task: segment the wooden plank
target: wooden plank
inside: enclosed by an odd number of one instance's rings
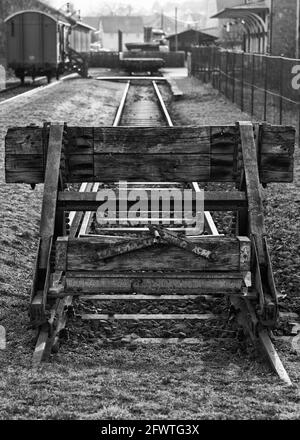
[[[246,272],[250,271],[251,265],[251,240],[247,237],[237,237],[240,243],[240,269],[242,272]]]
[[[109,295],[105,295],[91,295],[81,296],[79,300],[86,301],[150,301],[154,300],[165,301],[173,301],[194,300],[199,299],[199,295],[159,295],[119,295],[115,294]]]
[[[141,154],[145,155],[162,154],[200,154],[208,154],[210,150],[210,127],[151,127],[147,128],[143,127],[119,127],[115,128],[107,127],[95,128],[94,141],[95,154],[107,154],[108,152],[112,154]]]
[[[202,170],[195,180],[190,176],[189,180],[226,181],[235,181],[234,172],[237,148],[240,138],[238,127],[234,126],[223,126],[207,127],[129,127],[103,127],[99,128],[69,127],[67,131],[67,137],[69,144],[67,150],[67,169],[69,173],[67,180],[71,183],[82,182],[85,178],[89,181],[96,181],[99,177],[99,171],[103,168],[107,170],[103,180],[111,180],[114,172],[114,164],[118,159],[120,154],[128,157],[121,166],[121,177],[126,175],[124,167],[136,154],[142,158],[146,156],[154,156],[145,160],[157,168],[153,174],[159,180],[169,180],[174,173],[163,173],[164,168],[160,169],[158,161],[160,156],[178,154],[177,160],[187,161],[189,156],[194,155],[194,164],[188,161],[184,170],[178,170],[178,174],[183,180],[183,175],[188,176],[190,165],[194,176],[198,174],[199,161],[203,158],[209,162],[212,171],[208,177]],[[6,137],[6,182],[42,183],[44,179],[44,166],[45,160],[41,160],[44,155],[41,128],[26,127],[10,129]],[[291,181],[293,177],[293,158],[295,138],[295,132],[292,127],[272,127],[261,128],[259,151],[259,160],[263,164],[260,170],[260,178],[263,183],[274,181]],[[108,165],[101,165],[102,159],[108,160],[107,156],[111,155],[112,171],[110,177]],[[280,154],[284,161],[278,160],[274,166],[274,158]],[[144,176],[136,170],[134,176]],[[143,165],[143,159],[140,159],[139,166]],[[94,173],[94,163],[98,172]],[[32,154],[32,161],[27,160]],[[152,172],[151,167],[146,170]],[[170,165],[175,165],[171,160]],[[180,167],[184,167],[182,161]]]
[[[32,366],[33,368],[37,368],[44,359],[45,353],[49,339],[49,330],[48,323],[41,328],[38,335],[38,339],[36,344],[32,360]]]
[[[157,81],[166,82],[167,80],[167,78],[163,77],[155,77],[148,75],[150,76],[135,76],[131,75],[133,76],[119,76],[97,77],[97,80],[104,81],[110,81],[114,82],[123,81],[134,81],[136,80],[141,81],[139,80]]]
[[[238,240],[224,237],[219,237],[207,238],[205,236],[190,239],[193,244],[201,248],[214,254],[214,260],[212,261],[195,256],[191,253],[175,246],[164,244],[157,244],[148,249],[142,249],[111,258],[107,261],[102,259],[100,253],[112,246],[116,246],[116,244],[110,245],[106,243],[102,243],[95,239],[85,240],[76,239],[69,240],[67,268],[68,271],[85,270],[89,271],[98,270],[106,271],[119,270],[149,270],[165,270],[194,271],[234,271],[240,269],[240,248]]]
[[[49,141],[46,169],[44,191],[40,227],[40,246],[38,252],[38,262],[31,293],[32,305],[30,311],[32,320],[37,321],[41,319],[45,311],[47,295],[49,286],[50,268],[50,256],[55,227],[56,209],[60,168],[62,144],[64,125],[54,125],[50,126]]]
[[[191,273],[183,272],[175,274],[166,272],[162,273],[149,272],[139,273],[120,273],[117,268],[114,272],[84,271],[70,272],[66,272],[66,278],[65,293],[76,296],[87,294],[97,294],[100,292],[104,294],[117,293],[131,293],[152,295],[161,294],[192,294],[200,295],[205,294],[220,294],[224,295],[239,294],[245,285],[243,274],[239,272],[235,273],[225,272],[209,272]]]
[[[145,320],[211,320],[216,319],[216,316],[212,314],[189,314],[191,315],[185,314],[115,314],[111,315],[105,314],[85,314],[81,316],[82,320],[124,320],[138,320],[136,321]]]
[[[108,153],[94,156],[94,179],[102,181],[112,181],[113,177],[118,176],[120,180],[139,180],[143,179],[152,181],[155,180],[177,180],[183,182],[196,180],[203,181],[210,180],[210,158],[208,154],[176,154],[174,151],[172,154],[168,153],[164,154],[142,154],[138,153],[132,154],[118,154]],[[75,176],[75,172],[73,172],[72,176]],[[186,149],[187,146],[181,147]],[[219,166],[223,166],[222,162]]]
[[[273,171],[261,168],[260,173],[260,179],[261,183],[265,184],[274,183],[291,183],[294,181],[294,177],[292,173],[289,171]]]
[[[42,240],[47,240],[52,237],[53,237],[55,225],[56,204],[57,200],[60,167],[62,144],[64,125],[52,125],[50,128],[48,152],[45,179],[43,201],[40,228],[40,236]],[[49,249],[47,244],[44,249],[43,242],[41,245],[40,268],[47,268],[47,260]]]
[[[259,339],[269,360],[272,367],[282,381],[286,383],[287,385],[292,386],[292,383],[290,378],[282,363],[274,346],[271,340],[267,331],[268,330],[261,330],[259,333]]]
[[[293,155],[295,148],[295,141],[296,131],[295,127],[291,126],[277,126],[265,124],[260,125],[261,149],[263,154],[268,154],[277,150],[279,146],[281,150]]]
[[[259,263],[265,263],[264,256],[264,252],[262,238],[266,232],[264,224],[263,206],[257,161],[257,157],[256,148],[253,131],[253,126],[251,122],[240,122],[241,137],[243,158],[245,173],[246,184],[249,209],[248,207],[249,220],[250,234],[254,236],[257,240]]]
[[[69,238],[67,237],[58,237],[55,244],[55,251],[56,249],[55,256],[55,270],[58,271],[65,272],[67,269],[67,258],[68,246]]]
[[[56,317],[56,324],[54,333],[50,339],[49,334],[49,323],[42,326],[39,330],[38,338],[33,357],[33,366],[36,367],[43,361],[50,352],[58,337],[60,331],[65,328],[67,319],[64,307],[72,305],[72,296],[64,295],[53,307],[51,313],[52,317]],[[55,243],[58,246],[56,256],[56,265],[60,266],[57,261],[64,262],[62,271],[65,271],[66,267],[66,255],[63,253],[68,250],[66,246],[67,242],[67,238],[62,237]],[[82,214],[79,212],[70,212],[70,237],[75,238]],[[85,183],[81,185],[79,192],[83,192],[91,189],[91,185]],[[56,281],[53,281],[53,287],[58,289],[62,273],[60,273]],[[48,290],[48,299],[50,296],[50,287]],[[57,271],[54,275],[53,280],[57,274]]]
[[[204,207],[206,211],[232,211],[246,208],[248,204],[246,196],[244,192],[204,192]],[[67,211],[91,211],[96,212],[101,205],[101,201],[97,200],[97,195],[94,193],[61,192],[60,192],[58,196],[58,209],[63,209]],[[116,201],[118,210],[120,206],[127,206],[127,210],[137,202],[135,201],[129,201],[121,195]],[[148,208],[151,212],[151,192],[147,190],[147,195],[149,202]],[[196,196],[194,193],[192,201],[193,205],[192,207],[194,212],[196,211]],[[170,209],[173,210],[174,203],[171,199],[170,205]]]

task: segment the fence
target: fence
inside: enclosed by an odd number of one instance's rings
[[[165,67],[173,68],[178,67],[185,67],[185,52],[163,52],[157,51],[155,52],[124,52],[123,55],[124,58],[160,58],[165,60]],[[93,52],[89,54],[89,66],[93,68],[120,68],[119,53],[117,52]]]
[[[275,124],[282,124],[293,125],[300,129],[300,60],[257,54],[230,51],[215,47],[199,47],[192,50],[188,61],[189,73],[205,82],[209,82],[244,111],[260,120]]]
[[[91,52],[89,55],[89,67],[96,68],[118,68],[120,67],[119,54],[118,52]]]

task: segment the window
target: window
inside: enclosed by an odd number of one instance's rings
[[[15,37],[15,24],[13,20],[11,23],[11,37]]]

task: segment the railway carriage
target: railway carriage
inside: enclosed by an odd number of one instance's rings
[[[6,19],[7,63],[8,67],[13,69],[17,77],[24,81],[25,76],[30,76],[34,79],[37,75],[43,75],[47,76],[49,83],[53,76],[59,77],[64,71],[76,71],[83,76],[87,75],[86,59],[81,54],[83,47],[85,52],[89,45],[92,28],[60,13],[52,14],[34,10],[16,12]]]

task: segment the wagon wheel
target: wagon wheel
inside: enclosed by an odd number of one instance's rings
[[[17,78],[19,78],[21,82],[22,85],[26,84],[25,83],[25,73],[23,69],[19,69],[21,70],[16,70],[15,74]]]

